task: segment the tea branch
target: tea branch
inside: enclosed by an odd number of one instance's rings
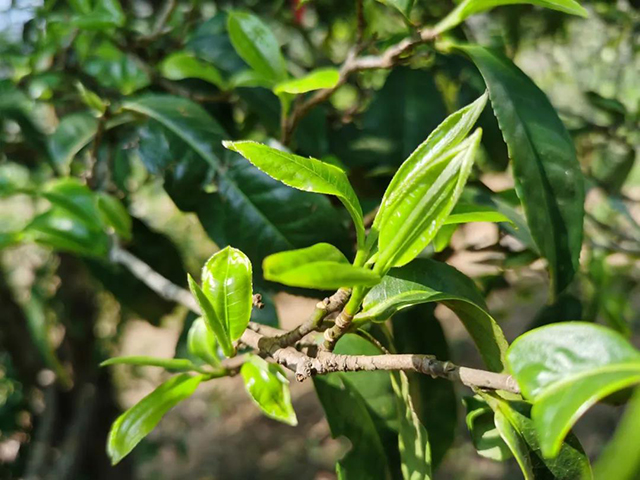
[[[340,289],[333,295],[318,304],[310,316],[299,326],[288,332],[251,322],[239,342],[265,356],[271,357],[274,361],[295,373],[296,380],[301,382],[313,376],[337,372],[374,371],[411,371],[459,382],[471,388],[499,389],[519,394],[518,385],[510,375],[502,374],[454,365],[450,362],[440,361],[429,355],[407,354],[387,354],[370,356],[358,355],[341,355],[309,347],[305,353],[292,346],[318,328],[320,324],[329,314],[342,310],[349,297],[349,290]],[[199,306],[188,291],[176,285],[155,271],[148,265],[129,252],[115,245],[110,254],[111,261],[123,266],[163,298],[181,304],[196,313],[201,314]]]
[[[419,45],[434,41],[438,33],[432,28],[428,27],[420,30],[413,36],[405,39],[390,47],[379,55],[372,55],[358,56],[363,47],[361,39],[350,51],[339,72],[339,79],[336,85],[330,88],[320,90],[304,101],[295,104],[291,113],[284,124],[281,135],[281,143],[288,145],[298,124],[308,113],[311,109],[327,100],[338,88],[345,84],[348,79],[353,73],[366,70],[381,69],[389,69],[397,65],[403,56]]]

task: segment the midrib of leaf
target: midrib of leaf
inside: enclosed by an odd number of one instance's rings
[[[229,306],[228,301],[228,290],[227,281],[229,277],[229,251],[227,250],[225,266],[224,283],[224,290],[223,288],[224,296],[225,323],[227,330],[229,332],[229,336],[231,339],[231,322]]]

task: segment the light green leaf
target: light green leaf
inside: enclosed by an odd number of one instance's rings
[[[580,4],[573,0],[465,0],[436,25],[435,31],[439,34],[451,29],[463,22],[467,18],[471,16],[503,5],[524,4],[531,4],[583,17],[587,17],[588,13]]]
[[[512,457],[512,453],[502,437],[494,421],[494,414],[490,407],[479,397],[466,397],[462,400],[468,413],[465,418],[466,424],[470,434],[473,445],[479,455],[492,460],[502,462]]]
[[[185,98],[170,95],[150,94],[123,102],[123,108],[151,117],[176,134],[212,166],[218,168],[222,152],[218,147],[226,134],[220,125],[200,106]]]
[[[479,128],[475,134],[450,152],[444,154],[425,169],[422,176],[413,188],[395,202],[389,213],[380,224],[378,244],[379,254],[375,270],[379,272],[384,272],[394,266],[398,267],[409,263],[431,242],[459,199],[470,172],[481,137],[481,131]]]
[[[273,90],[275,94],[285,93],[292,94],[301,94],[316,90],[333,88],[338,84],[340,76],[339,71],[334,68],[325,68],[321,69],[316,69],[303,77],[278,83],[274,86]]]
[[[271,79],[273,83],[285,80],[287,76],[287,68],[277,40],[271,30],[257,17],[248,12],[232,11],[228,13],[227,28],[232,45],[240,57],[254,70],[265,77]]]
[[[517,339],[508,350],[507,356],[509,368],[519,384],[524,396],[534,402],[532,417],[540,438],[540,445],[544,455],[549,458],[557,455],[563,439],[580,416],[596,402],[617,391],[640,382],[640,353],[622,336],[616,332],[595,324],[579,322],[567,322],[542,327],[528,332]]]
[[[458,47],[470,57],[479,69],[488,86],[491,102],[512,160],[517,193],[522,201],[531,233],[542,254],[548,261],[551,275],[552,291],[557,295],[569,284],[579,267],[579,258],[582,245],[584,206],[584,182],[572,140],[547,97],[527,76],[504,55],[478,46],[467,45]]]
[[[630,480],[637,479],[640,472],[640,389],[636,388],[635,392],[626,409],[625,413],[620,422],[614,436],[605,447],[594,467],[594,478],[601,480],[613,479],[620,480]]]
[[[381,3],[387,5],[396,9],[404,16],[408,18],[410,14],[412,8],[414,4],[414,0],[377,0]]]
[[[100,116],[104,114],[108,106],[109,102],[102,99],[96,93],[92,91],[87,89],[80,81],[76,82],[76,87],[80,95],[80,97],[87,106],[92,109],[97,116]]]
[[[52,159],[55,164],[63,173],[68,174],[71,162],[78,152],[91,142],[97,131],[98,125],[98,120],[90,113],[87,112],[68,114],[62,118],[56,130],[49,139],[49,151]]]
[[[504,214],[491,207],[483,205],[472,204],[464,202],[461,202],[456,205],[451,213],[444,222],[444,225],[452,225],[464,223],[481,222],[506,222],[513,223],[511,219]]]
[[[125,356],[123,357],[115,357],[102,362],[100,365],[102,367],[114,365],[124,365],[151,366],[160,367],[170,371],[181,372],[198,371],[199,367],[195,365],[190,361],[186,359],[168,358],[161,358],[146,356]]]
[[[114,423],[109,434],[107,449],[110,458],[114,465],[128,455],[139,442],[152,431],[166,413],[177,404],[191,395],[204,378],[203,375],[190,376],[189,374],[183,373],[172,378],[161,385],[135,405],[120,416]]]
[[[231,341],[236,341],[242,336],[249,322],[252,306],[252,266],[250,261],[242,251],[228,246],[215,254],[209,259],[203,268],[202,273],[203,291],[211,303],[217,315],[222,321]]]
[[[252,355],[242,366],[240,371],[247,391],[254,401],[267,416],[274,419],[292,426],[296,426],[298,422],[292,405],[288,382],[282,369],[279,365],[268,362],[256,355]]]
[[[186,52],[182,51],[171,54],[162,61],[159,68],[162,75],[171,80],[181,80],[189,78],[195,78],[203,80],[215,85],[223,90],[226,88],[226,83],[219,71],[215,66],[199,59]]]
[[[354,222],[359,246],[364,245],[364,239],[365,235],[362,211],[359,201],[344,171],[337,167],[313,158],[307,158],[278,150],[255,142],[247,141],[232,142],[227,141],[223,142],[225,147],[240,154],[262,171],[277,180],[291,187],[306,191],[337,196],[349,212]]]
[[[351,265],[343,254],[334,246],[325,243],[321,243],[310,247],[302,249],[282,252],[268,256],[263,263],[264,279],[272,281],[276,281],[285,285],[328,290],[359,285],[372,286],[380,282],[380,277],[369,269]]]
[[[204,292],[191,276],[188,273],[188,281],[191,292],[200,307],[203,316],[208,326],[214,334],[225,356],[229,357],[233,357],[236,352],[229,337],[229,335],[222,320],[218,316],[213,306]]]
[[[273,82],[270,77],[266,77],[262,74],[253,70],[243,70],[232,76],[229,80],[229,85],[231,88],[248,87],[258,87],[271,88]]]
[[[217,344],[215,335],[209,328],[202,317],[198,317],[192,324],[188,332],[187,339],[187,346],[189,353],[209,364],[215,366],[220,366],[220,361],[217,354]]]
[[[96,198],[98,210],[100,212],[102,221],[105,225],[109,225],[113,228],[117,235],[126,240],[130,240],[132,232],[132,220],[128,212],[120,200],[113,196],[101,192],[96,194]]]
[[[105,257],[109,249],[109,239],[103,231],[95,228],[76,216],[61,208],[53,208],[34,218],[22,232],[22,238],[28,241],[32,241],[55,249],[94,257]]]
[[[441,302],[456,313],[474,340],[487,366],[494,371],[502,371],[504,357],[508,344],[501,329],[488,312],[483,297],[469,278],[447,264],[428,259],[419,259],[401,268],[393,269],[365,297],[362,310],[354,319],[358,323],[369,321],[384,321],[398,311],[413,305],[431,302]]]

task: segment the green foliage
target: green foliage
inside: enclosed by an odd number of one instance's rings
[[[265,259],[263,265],[264,276],[266,280],[276,281],[285,285],[326,290],[359,285],[372,286],[380,282],[380,277],[368,269],[351,265],[344,255],[334,246],[322,243],[303,249],[283,252],[272,255]]]
[[[166,413],[181,401],[191,396],[204,377],[203,375],[191,376],[185,373],[172,378],[161,385],[135,405],[121,415],[114,423],[110,432],[107,447],[109,455],[113,464],[120,462],[159,422]]]
[[[292,405],[287,379],[283,370],[279,365],[267,362],[258,356],[253,355],[242,366],[240,372],[248,393],[261,410],[269,417],[295,427],[298,421]]]

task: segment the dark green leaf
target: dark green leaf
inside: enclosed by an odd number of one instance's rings
[[[517,67],[506,56],[479,46],[468,45],[459,47],[474,61],[487,83],[492,105],[507,144],[512,161],[518,194],[522,201],[532,235],[542,254],[549,263],[553,292],[559,293],[569,284],[579,267],[579,257],[582,244],[582,230],[584,210],[584,182],[571,138],[545,94]]]
[[[500,372],[503,368],[503,359],[508,345],[501,329],[488,312],[483,297],[470,279],[449,265],[427,259],[419,259],[401,268],[393,269],[382,279],[381,283],[374,287],[364,299],[362,311],[356,317],[356,322],[372,321],[384,321],[398,311],[416,304],[432,302],[442,302],[456,313],[474,340],[486,364],[492,370]]]
[[[280,51],[280,47],[275,37],[271,31],[258,17],[246,12],[233,11],[228,14],[227,27],[231,41],[236,51],[248,65],[259,73],[275,82],[285,80],[287,76],[287,69],[285,61]]]
[[[415,373],[408,373],[412,392],[413,403],[417,414],[426,428],[431,446],[432,463],[434,470],[440,465],[447,451],[452,445],[455,439],[457,423],[457,401],[453,382],[440,378],[433,378],[429,376]],[[440,360],[450,360],[450,356],[446,338],[439,322],[433,314],[434,304],[419,306],[399,312],[393,316],[393,335],[394,343],[399,353],[412,354],[428,354],[433,355]]]
[[[329,244],[322,243],[303,249],[277,253],[265,258],[263,265],[264,279],[277,282],[287,285],[293,286],[328,290],[359,285],[372,286],[380,282],[380,277],[367,268],[353,266],[337,248]]]
[[[203,375],[190,376],[189,374],[183,373],[172,378],[158,387],[134,406],[122,414],[113,424],[109,436],[107,450],[113,464],[117,464],[123,458],[146,436],[152,431],[166,413],[177,404],[191,395],[204,378]]]
[[[61,172],[68,173],[71,162],[77,153],[91,141],[97,132],[98,125],[98,121],[95,116],[87,112],[68,114],[62,118],[55,132],[49,139],[49,150],[53,161]]]
[[[617,391],[640,382],[640,353],[626,339],[616,332],[595,324],[579,322],[567,322],[542,327],[529,332],[518,338],[509,349],[507,356],[510,370],[518,382],[525,398],[534,401],[532,417],[539,435],[542,452],[547,457],[553,457],[558,453],[563,439],[577,419],[596,402]]]
[[[282,368],[276,364],[268,362],[256,355],[252,355],[242,366],[240,371],[246,388],[251,397],[264,413],[269,417],[292,426],[296,426],[298,422],[295,412],[291,403],[291,398],[289,388],[289,383]]]
[[[126,240],[130,240],[132,233],[132,219],[124,206],[116,197],[103,193],[98,193],[96,196],[98,211],[100,212],[103,224],[110,226],[113,228],[117,235]]]
[[[314,377],[315,388],[326,415],[333,438],[345,437],[351,441],[351,448],[342,458],[337,465],[338,478],[345,480],[359,480],[363,478],[370,480],[387,480],[389,476],[389,469],[386,455],[371,414],[368,409],[362,397],[357,391],[346,387],[340,375],[331,374],[326,376]]]
[[[123,108],[137,112],[152,118],[177,135],[213,167],[220,167],[221,149],[220,143],[226,135],[218,123],[200,106],[185,98],[168,95],[153,94],[144,96],[129,100],[123,103]]]

